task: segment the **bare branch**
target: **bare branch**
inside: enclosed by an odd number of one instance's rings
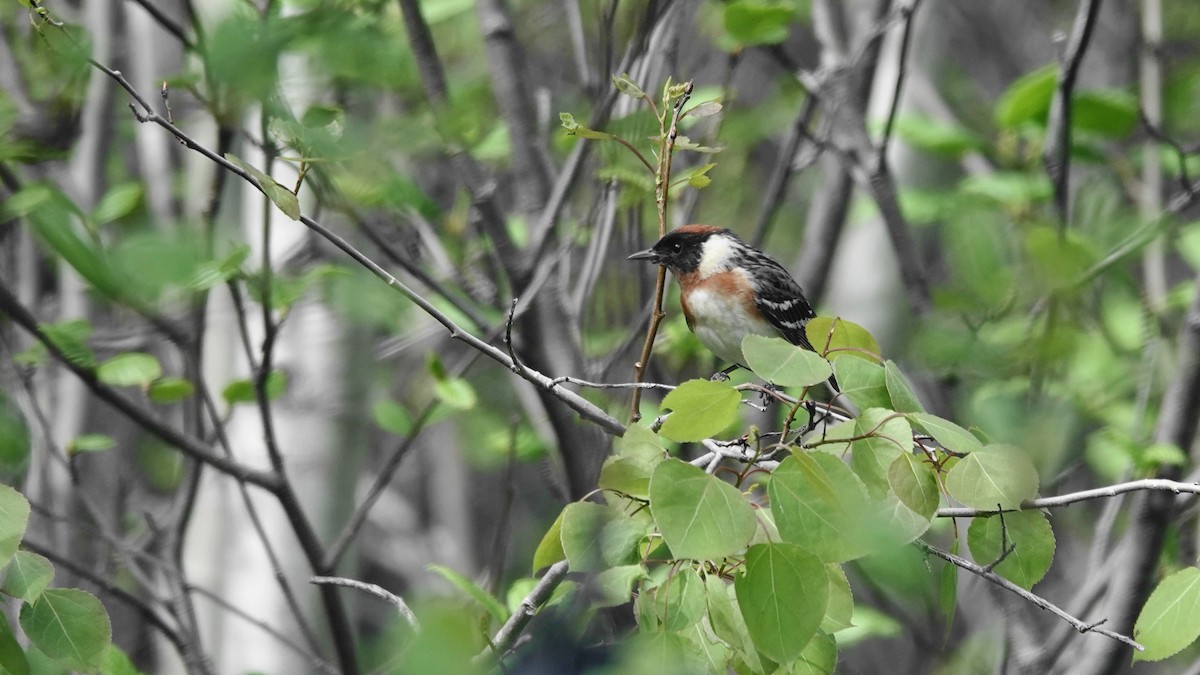
[[[918,539],[915,544],[924,551],[949,562],[1025,599],[1039,608],[1050,612],[1070,624],[1080,633],[1094,632],[1130,646],[1140,651],[1144,651],[1144,647],[1129,637],[1100,627],[1107,619],[1089,624],[1074,617],[1047,600],[972,562],[950,553],[931,546]]]
[[[550,596],[566,577],[569,565],[565,559],[550,566],[529,594],[523,599],[518,608],[492,638],[490,648],[475,657],[477,663],[485,660],[489,654],[494,654],[496,658],[503,658],[504,654],[515,642],[539,608]]]
[[[375,584],[342,577],[316,576],[310,578],[310,583],[317,585],[324,584],[354,588],[363,591],[380,598],[395,606],[401,617],[416,631],[420,631],[420,625],[416,616],[402,598]]]
[[[1098,14],[1101,0],[1080,0],[1069,41],[1062,62],[1062,67],[1048,118],[1043,160],[1054,189],[1054,200],[1060,219],[1059,228],[1064,228],[1070,223],[1070,201],[1069,188],[1072,105],[1071,101],[1079,69],[1091,38]]]
[[[1051,497],[1040,498],[1023,502],[1018,509],[977,509],[962,507],[950,507],[938,509],[936,517],[969,517],[993,515],[998,513],[1059,507],[1097,499],[1114,497],[1125,493],[1143,491],[1164,491],[1176,494],[1185,493],[1200,494],[1200,483],[1187,483],[1166,479],[1143,479]]]

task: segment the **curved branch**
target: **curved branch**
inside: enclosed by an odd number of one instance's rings
[[[1040,498],[1023,502],[1019,508],[998,510],[994,509],[977,509],[961,507],[953,507],[937,509],[936,517],[969,517],[994,515],[998,513],[1066,506],[1080,502],[1116,496],[1120,494],[1139,491],[1165,491],[1177,494],[1185,493],[1200,494],[1200,483],[1188,483],[1167,479],[1143,479],[1051,497]]]

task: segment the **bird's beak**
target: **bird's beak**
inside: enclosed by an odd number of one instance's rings
[[[638,260],[636,261],[644,260],[658,263],[660,259],[659,254],[652,249],[646,249],[648,250],[641,251],[628,256],[627,260]]]

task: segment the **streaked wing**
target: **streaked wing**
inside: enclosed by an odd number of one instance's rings
[[[764,255],[758,254],[754,258],[756,276],[761,280],[756,293],[756,306],[765,318],[791,343],[816,352],[805,333],[804,326],[815,314],[805,297],[799,285],[785,269],[777,263]]]

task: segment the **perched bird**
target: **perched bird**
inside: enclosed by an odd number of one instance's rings
[[[805,334],[805,325],[815,314],[799,285],[783,266],[765,254],[743,242],[728,229],[696,224],[679,227],[668,233],[651,248],[631,255],[628,259],[649,261],[670,270],[680,286],[682,310],[688,326],[702,344],[731,367],[721,372],[727,374],[739,366],[745,367],[741,346],[743,338],[750,334],[783,338],[795,345],[816,351]]]

